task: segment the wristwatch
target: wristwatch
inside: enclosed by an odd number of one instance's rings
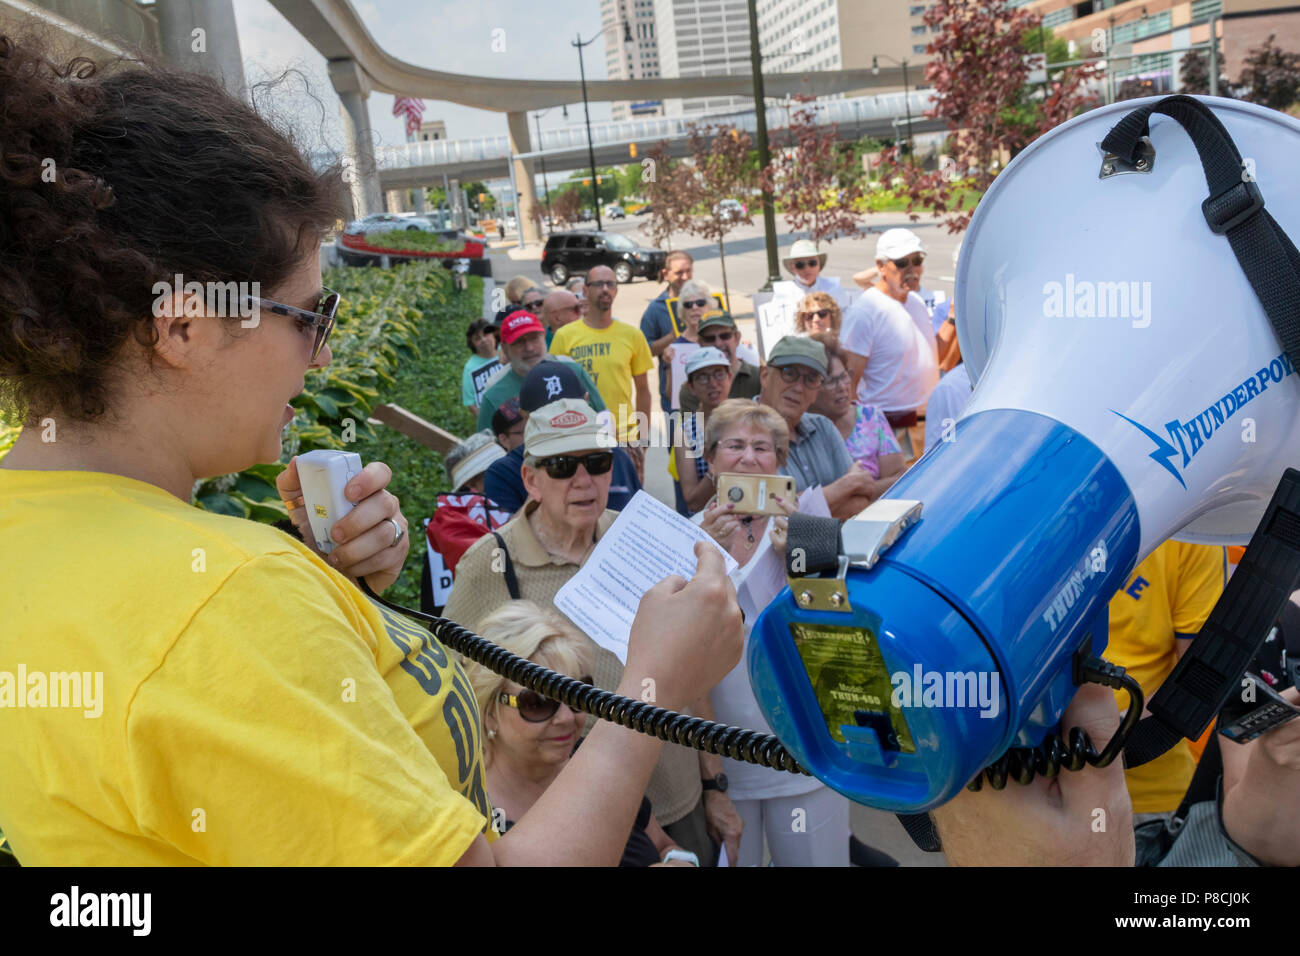
[[[727,792],[729,784],[725,773],[718,773],[715,777],[702,780],[702,790],[706,792],[710,791]]]
[[[663,857],[661,862],[669,862],[677,860],[683,860],[698,868],[699,864],[698,856],[694,853],[677,847],[666,852]]]

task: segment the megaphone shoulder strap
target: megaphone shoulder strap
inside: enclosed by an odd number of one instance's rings
[[[1193,97],[1181,94],[1170,96],[1126,114],[1101,143],[1101,149],[1129,161],[1136,161],[1142,139],[1149,136],[1149,117],[1154,113],[1170,116],[1184,128],[1198,152],[1210,195],[1201,206],[1210,231],[1226,236],[1239,265],[1250,282],[1293,366],[1300,369],[1300,252],[1265,208],[1252,164],[1244,163],[1234,141],[1209,107]]]
[[[1287,470],[1238,568],[1197,638],[1148,705],[1153,716],[1138,723],[1125,748],[1125,765],[1134,768],[1161,755],[1185,737],[1196,737],[1215,716],[1262,641],[1300,574],[1299,473]],[[1201,209],[1211,231],[1226,237],[1239,266],[1248,279],[1292,365],[1300,369],[1300,252],[1266,209],[1251,164],[1245,162],[1225,126],[1204,102],[1180,93],[1126,113],[1100,144],[1104,152],[1137,164],[1144,137],[1149,145],[1150,118],[1154,113],[1171,117],[1186,131],[1196,149],[1210,192]]]

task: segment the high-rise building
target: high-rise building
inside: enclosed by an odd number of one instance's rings
[[[914,89],[922,83],[924,66],[930,58],[925,52],[932,31],[922,20],[930,3],[914,0],[759,0],[757,7],[760,41],[765,73],[838,70],[871,68],[875,60],[883,67],[896,67],[906,60],[909,68],[909,85]]]
[[[419,141],[434,141],[447,139],[447,133],[445,121],[438,119],[424,120],[421,124],[418,133],[414,138]]]
[[[606,72],[609,79],[630,79],[660,76],[659,55],[656,31],[654,0],[601,0],[601,17],[604,34]],[[617,121],[635,117],[664,115],[661,100],[636,102],[620,101],[611,104],[612,118]],[[631,43],[626,39],[629,32],[632,38]]]
[[[684,77],[725,74],[749,75],[751,71],[747,0],[653,0],[653,11],[657,35],[660,72],[664,77]],[[665,115],[687,115],[705,112],[720,113],[752,109],[752,98],[723,96],[671,99],[664,102]]]
[[[1112,93],[1120,91],[1126,80],[1137,81],[1143,96],[1179,90],[1180,62],[1186,47],[1209,44],[1211,23],[1216,23],[1220,47],[1220,73],[1234,82],[1239,76],[1246,52],[1275,33],[1282,48],[1295,48],[1291,40],[1300,28],[1300,11],[1288,0],[1082,0],[1021,0],[1021,4],[1042,15],[1044,25],[1052,28],[1055,35],[1069,42],[1080,57],[1109,52]]]

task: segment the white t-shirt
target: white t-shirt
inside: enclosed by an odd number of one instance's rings
[[[930,330],[930,317],[920,296],[910,291],[906,303],[900,303],[873,287],[863,294],[846,312],[841,332],[841,343],[846,350],[868,358],[858,391],[858,403],[879,405],[886,413],[921,409],[938,380],[937,344]]]
[[[973,390],[966,367],[963,361],[945,374],[932,392],[927,405],[925,435],[925,449],[929,450],[933,446],[944,439],[944,420],[956,421],[961,415],[971,396]]]
[[[805,296],[815,292],[825,292],[833,295],[841,290],[840,278],[824,276],[820,274],[810,287],[805,287],[800,283],[794,280],[782,280],[773,284],[773,296],[774,300],[789,299],[801,301]]]

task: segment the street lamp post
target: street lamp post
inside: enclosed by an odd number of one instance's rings
[[[597,231],[604,231],[601,218],[598,185],[593,143],[590,125],[589,109],[585,79],[585,69],[583,57],[583,48],[595,42],[609,27],[605,27],[585,43],[579,33],[571,44],[578,49],[584,110],[595,215],[597,223]],[[634,43],[629,24],[625,19],[622,23],[624,30],[624,44]]]
[[[912,121],[910,110],[910,86],[908,78],[908,59],[897,60],[885,54],[886,59],[901,65],[903,73],[904,95],[904,102],[907,121],[907,152],[909,157],[913,156]],[[872,75],[879,75],[878,56],[872,55]]]
[[[1218,15],[1210,17],[1209,24],[1210,36],[1209,59],[1209,96],[1219,96],[1219,81],[1218,44]]]
[[[544,156],[538,156],[543,177],[546,207],[549,213],[551,204],[549,193],[549,188],[545,166]],[[540,152],[542,148],[542,140],[540,124],[540,118],[545,113],[534,113],[533,117],[537,131],[537,148]]]
[[[766,107],[756,6],[757,0],[747,0],[750,37],[754,108],[756,120],[756,134],[760,169],[770,168],[771,159],[766,120]],[[774,282],[779,281],[777,241],[773,199],[770,190],[762,189],[761,202],[763,214],[768,275],[767,281],[760,291],[771,291]]]

